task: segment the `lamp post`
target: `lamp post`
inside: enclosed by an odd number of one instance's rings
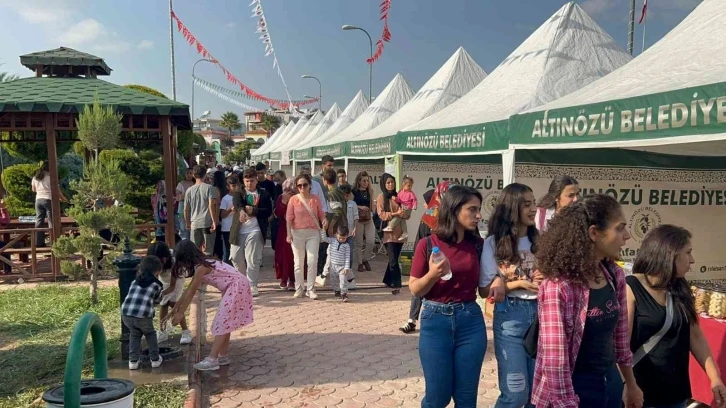
[[[359,30],[364,32],[368,36],[370,47],[370,58],[373,59],[373,46],[372,39],[368,32],[364,29],[356,26],[350,25],[343,25],[341,30]],[[372,70],[373,64],[369,62],[369,105],[372,101]]]
[[[200,62],[211,62],[211,61],[205,58],[203,58],[196,61],[193,66],[192,73],[192,84],[191,105],[191,110],[192,126],[193,129],[194,125],[194,103],[195,97],[194,99],[195,91],[195,83],[194,85],[195,71],[196,65]]]
[[[305,74],[301,76],[301,78],[306,79],[315,79],[319,84],[319,110],[322,111],[322,86],[320,81],[317,77],[310,75]]]

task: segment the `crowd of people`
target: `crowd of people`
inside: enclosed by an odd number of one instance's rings
[[[694,262],[690,232],[676,225],[660,225],[646,235],[628,276],[615,262],[630,235],[621,205],[609,195],[599,194],[581,198],[577,179],[562,175],[553,180],[547,194],[537,201],[531,188],[517,182],[504,187],[490,216],[486,237],[480,235],[482,193],[472,188],[444,182],[423,195],[425,211],[418,229],[409,281],[412,298],[408,321],[399,330],[413,334],[420,320],[419,353],[426,385],[422,407],[446,407],[453,398],[457,407],[475,407],[481,370],[487,347],[485,322],[477,295],[494,304],[492,327],[500,393],[495,407],[685,407],[690,399],[689,354],[693,355],[708,375],[718,407],[726,407],[726,388],[700,328],[692,294],[684,277]],[[172,310],[162,309],[162,329],[168,320],[185,328],[184,313],[202,282],[217,287],[224,295],[211,329],[215,339],[209,356],[194,367],[210,371],[228,363],[229,334],[252,321],[252,297],[257,296],[263,248],[269,234],[275,252],[274,267],[280,289],[294,291],[294,297],[316,299],[316,277],[328,277],[335,296],[346,302],[357,272],[372,270],[369,262],[376,232],[373,217],[379,217],[381,240],[389,257],[382,279],[395,296],[403,285],[399,258],[408,232],[405,225],[419,201],[412,191],[413,180],[405,177],[398,192],[394,175],[382,174],[379,195],[375,200],[369,175],[361,171],[349,185],[345,171],[335,171],[333,157],[325,156],[320,174],[313,177],[307,165],[292,179],[280,170],[270,175],[264,163],[243,171],[209,177],[206,168],[195,166],[178,188],[183,238],[175,250],[173,265],[163,242],[149,250],[160,262],[145,261],[124,305],[124,320],[132,330],[132,343],[145,334],[154,345],[153,301],[164,298]],[[187,277],[193,279],[184,293],[177,289]],[[138,347],[132,346],[130,369],[138,355]],[[152,354],[152,365],[162,360]]]

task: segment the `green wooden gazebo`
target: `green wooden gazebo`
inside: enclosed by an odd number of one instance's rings
[[[3,136],[0,142],[33,143],[43,143],[47,146],[54,197],[59,197],[57,143],[77,140],[76,120],[80,111],[87,105],[92,105],[96,97],[102,105],[110,106],[123,115],[121,139],[163,144],[163,151],[167,197],[175,197],[176,175],[176,130],[190,130],[191,124],[188,105],[137,91],[102,80],[97,77],[110,75],[111,69],[102,58],[65,47],[39,52],[20,56],[21,63],[35,73],[34,77],[24,78],[0,84],[0,132]],[[59,200],[53,200],[51,235],[53,240],[61,234],[60,205]],[[164,226],[167,243],[173,247],[175,234],[173,218]],[[58,262],[53,260],[53,274],[59,273]]]

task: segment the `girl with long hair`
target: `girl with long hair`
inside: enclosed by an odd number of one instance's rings
[[[634,354],[634,373],[637,384],[643,393],[644,406],[658,408],[685,408],[691,396],[689,369],[689,353],[693,355],[709,377],[715,400],[719,408],[726,408],[726,390],[708,344],[700,327],[693,296],[685,277],[691,266],[695,261],[692,254],[691,233],[686,229],[672,225],[660,225],[646,235],[635,259],[631,276],[626,277],[630,349]],[[665,327],[670,308],[670,326],[649,351],[645,351],[644,345]]]
[[[230,360],[228,355],[230,336],[232,332],[253,322],[253,299],[249,280],[232,266],[206,255],[190,240],[183,240],[177,244],[174,255],[176,259],[171,273],[178,277],[191,277],[192,281],[172,311],[174,325],[179,324],[184,318],[185,313],[197,291],[203,283],[213,286],[221,292],[222,296],[217,313],[212,323],[211,332],[215,337],[208,357],[193,366],[200,371],[217,370],[222,365],[230,365]]]
[[[425,380],[425,394],[421,407],[439,408],[446,407],[453,397],[456,407],[477,407],[478,385],[487,344],[485,324],[481,308],[476,302],[477,290],[486,295],[489,288],[478,285],[480,273],[480,255],[483,243],[478,231],[482,198],[481,193],[472,188],[463,186],[452,186],[441,201],[436,230],[432,235],[419,241],[414,254],[409,285],[412,295],[424,298],[419,343],[419,353]],[[433,250],[436,246],[446,259],[438,262],[434,261]],[[441,279],[450,273],[450,280]]]
[[[382,222],[383,236],[383,242],[386,247],[388,258],[388,264],[382,282],[392,289],[392,294],[396,295],[400,293],[400,289],[402,285],[401,271],[399,260],[403,245],[403,243],[400,239],[403,232],[400,225],[395,226],[392,231],[384,231],[387,224],[395,217],[400,217],[407,218],[405,212],[396,201],[397,194],[395,177],[385,172],[381,177],[380,185],[381,193],[378,197],[377,202],[377,211]]]
[[[212,173],[213,184],[216,188],[217,192],[217,209],[216,207],[217,215],[211,215],[217,218],[217,225],[221,225],[222,218],[221,216],[220,205],[221,201],[229,192],[225,176],[223,170],[217,170]],[[218,231],[215,238],[214,249],[214,254],[218,259],[225,260],[225,246],[222,234]],[[229,251],[227,251],[227,260],[229,257]]]
[[[353,187],[354,201],[358,207],[359,219],[359,225],[355,237],[355,249],[354,258],[357,262],[357,269],[359,272],[368,271],[372,271],[369,262],[372,257],[372,252],[375,241],[375,236],[376,232],[373,220],[373,189],[371,183],[370,177],[367,172],[363,171],[357,174]]]
[[[629,346],[625,275],[613,261],[619,257],[622,248],[630,236],[621,206],[612,196],[597,193],[564,208],[550,221],[547,231],[538,239],[536,255],[538,268],[544,276],[538,295],[538,307],[539,331],[532,402],[538,407],[551,407],[620,408],[623,400],[627,408],[643,406],[642,394],[636,384],[632,368],[633,357]]]
[[[536,218],[536,226],[539,231],[546,231],[548,221],[563,208],[573,203],[577,202],[580,197],[580,190],[578,181],[572,177],[565,175],[559,175],[552,180],[547,193],[539,200]]]
[[[494,309],[493,329],[495,350],[498,366],[499,385],[501,393],[496,404],[496,408],[513,407],[519,408],[528,404],[534,372],[534,362],[525,352],[523,342],[524,335],[527,329],[534,320],[537,313],[537,297],[538,287],[541,277],[535,272],[533,255],[538,235],[535,225],[536,206],[533,192],[531,188],[523,184],[513,183],[503,189],[490,217],[482,258],[482,272],[479,283],[480,287],[492,286],[490,295],[496,303]]]

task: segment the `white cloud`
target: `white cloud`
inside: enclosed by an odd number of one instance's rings
[[[579,4],[590,16],[595,16],[604,12],[611,8],[613,6],[613,2],[610,0],[586,0]]]
[[[145,40],[141,40],[137,45],[137,48],[141,50],[151,49],[152,48],[154,44],[153,41],[144,39]]]
[[[122,39],[118,33],[109,31],[103,24],[92,18],[88,18],[70,26],[63,31],[57,38],[61,45],[66,45],[72,47],[77,47],[82,46],[92,51],[111,52],[123,52],[128,51],[131,47],[130,43]],[[144,40],[138,46],[145,45]]]
[[[230,22],[226,24],[225,25],[226,28],[231,28],[235,27],[236,24],[234,22]]]
[[[73,8],[68,5],[65,0],[59,0],[51,2],[42,0],[0,0],[0,7],[6,7],[18,13],[26,22],[33,23],[42,23],[46,24],[53,23],[58,23],[67,20],[72,14]]]

